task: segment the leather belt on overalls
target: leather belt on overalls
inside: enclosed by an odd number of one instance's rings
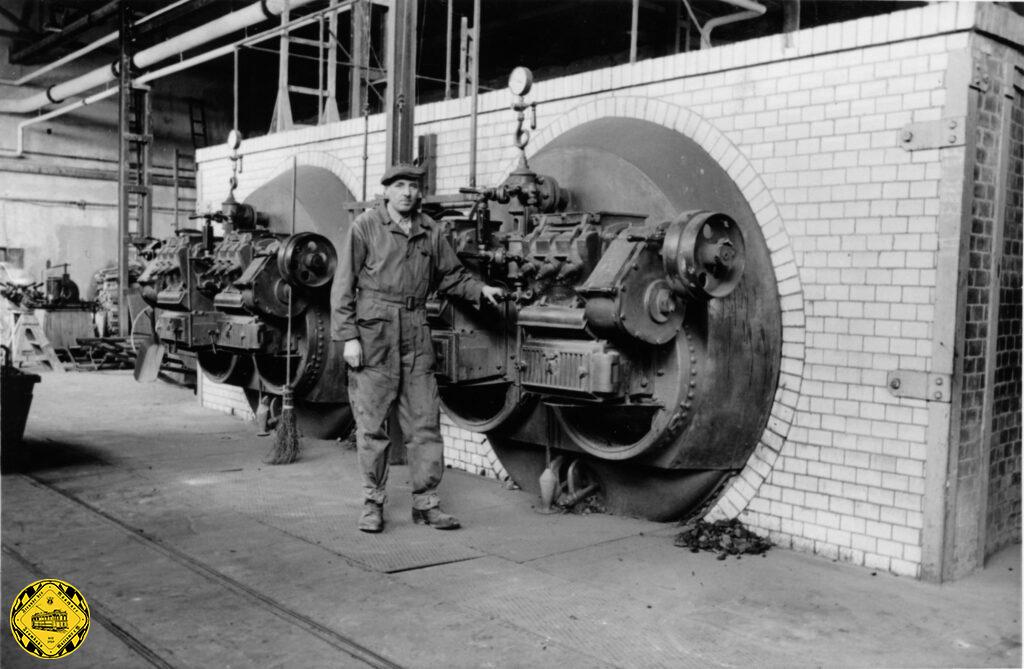
[[[372,289],[361,289],[359,291],[359,297],[367,297],[391,304],[399,305],[409,311],[425,308],[426,299],[413,296],[404,297],[385,292]]]

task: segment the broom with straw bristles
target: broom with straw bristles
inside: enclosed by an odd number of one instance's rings
[[[282,395],[282,411],[276,428],[274,446],[264,460],[267,464],[275,465],[282,464],[290,464],[298,459],[300,446],[294,406],[293,388],[291,379],[292,337],[292,287],[289,285],[288,300],[288,313],[286,347],[286,381]],[[295,235],[297,160],[293,157],[292,201],[291,222],[291,234]]]

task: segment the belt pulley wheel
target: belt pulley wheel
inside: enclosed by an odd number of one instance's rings
[[[286,239],[279,248],[277,257],[278,267],[281,275],[289,284],[309,288],[321,287],[331,281],[337,266],[337,253],[332,243],[325,236],[312,232],[301,232]]]
[[[743,236],[737,223],[725,214],[703,211],[689,211],[680,215],[667,227],[662,253],[665,272],[674,288],[697,299],[723,298],[733,292],[742,277],[745,265],[745,246]]]

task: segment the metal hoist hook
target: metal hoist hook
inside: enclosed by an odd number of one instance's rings
[[[514,144],[518,150],[524,150],[528,143],[531,137],[531,130],[535,130],[537,126],[536,107],[536,102],[532,102],[521,107],[517,106],[513,107],[517,110],[517,125],[514,134]],[[531,114],[530,129],[528,130],[523,127],[525,119],[525,110],[527,106],[530,108]]]

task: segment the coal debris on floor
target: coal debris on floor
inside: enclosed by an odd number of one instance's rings
[[[564,513],[583,514],[602,514],[607,512],[602,496],[598,494],[592,494],[571,503],[564,503],[570,500],[559,500],[558,505],[562,508]]]
[[[552,513],[583,515],[592,514],[603,514],[608,512],[602,496],[598,493],[593,493],[581,498],[576,498],[568,494],[563,494],[556,500],[552,503]],[[518,486],[512,483],[512,487],[507,488],[511,490],[519,490]]]
[[[763,555],[772,545],[771,541],[748,530],[738,519],[722,520],[708,522],[701,519],[695,519],[684,524],[680,533],[675,537],[674,546],[688,548],[693,552],[705,551],[718,553],[717,559],[723,560],[732,554],[738,558],[744,554]]]

